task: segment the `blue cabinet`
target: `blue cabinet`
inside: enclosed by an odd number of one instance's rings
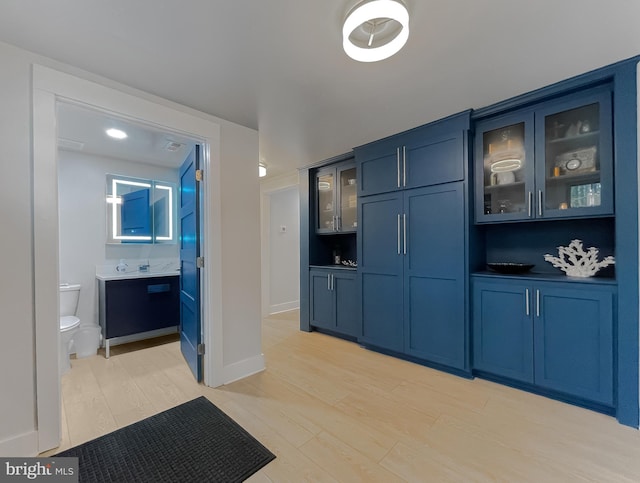
[[[364,197],[359,204],[359,216],[362,221],[358,241],[359,264],[362,292],[362,342],[371,346],[392,351],[461,370],[465,368],[466,357],[464,223],[465,218],[463,182]]]
[[[463,180],[465,176],[465,148],[470,112],[465,112],[424,126],[359,147],[354,150],[359,177],[358,196],[365,196]]]
[[[310,324],[315,327],[328,330],[334,333],[354,337],[358,336],[359,324],[357,297],[357,275],[355,270],[344,269],[312,268],[310,272]]]
[[[611,89],[607,86],[596,88],[476,122],[475,154],[476,164],[475,186],[476,190],[475,216],[477,222],[500,222],[518,220],[551,219],[612,215],[614,211]]]
[[[473,280],[473,327],[474,345],[473,366],[476,370],[518,381],[580,401],[613,407],[613,343],[615,286],[606,284],[571,282],[537,281],[516,277],[489,277],[475,276]]]

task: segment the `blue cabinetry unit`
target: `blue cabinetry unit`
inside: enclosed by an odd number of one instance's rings
[[[570,95],[477,122],[475,143],[476,163],[476,195],[475,214],[477,222],[489,222],[612,215],[614,205],[611,89],[605,86]]]
[[[465,203],[465,159],[469,112],[355,150],[360,177],[358,254],[361,289],[362,343],[366,346],[391,352],[458,371],[468,371],[467,343],[466,238],[467,209]],[[389,154],[393,145],[396,149],[392,159]]]
[[[531,280],[524,277],[505,277],[473,276],[474,349],[473,364],[475,370],[530,384],[532,388],[548,390],[562,398],[572,398],[579,403],[613,407],[614,399],[613,387],[614,309],[615,285],[609,284]]]
[[[311,268],[310,273],[310,324],[315,327],[328,330],[336,334],[355,338],[358,334],[359,324],[357,296],[357,276],[355,270],[335,268]]]

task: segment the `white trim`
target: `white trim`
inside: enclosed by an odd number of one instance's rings
[[[29,431],[29,432],[18,435],[0,442],[0,455],[3,457],[24,457],[37,456],[38,440],[38,431]]]
[[[269,308],[269,315],[273,315],[279,313],[285,312],[296,309],[299,309],[300,305],[300,300],[297,300],[284,303],[272,305]]]
[[[59,445],[61,435],[60,386],[58,371],[58,345],[51,341],[59,339],[58,302],[58,262],[58,232],[57,191],[56,127],[55,106],[58,100],[84,105],[138,122],[181,134],[203,143],[203,168],[210,173],[203,185],[205,208],[207,214],[204,218],[206,264],[202,298],[203,322],[203,337],[209,348],[204,357],[205,384],[214,387],[224,382],[223,371],[221,262],[220,159],[220,123],[184,112],[174,108],[39,65],[33,65],[33,155],[35,336],[37,421],[38,453]]]
[[[256,356],[230,364],[224,367],[224,383],[228,384],[265,370],[265,362],[264,355],[261,354]]]
[[[636,65],[637,72],[636,76],[637,88],[637,106],[636,115],[639,116],[640,114],[640,62]],[[636,119],[637,127],[637,166],[640,166],[640,119],[638,118]],[[637,186],[640,186],[640,168],[637,171]],[[639,379],[638,384],[639,388],[639,401],[640,399],[640,370],[638,375]],[[640,192],[638,198],[638,213],[640,213]],[[638,299],[639,300],[638,313],[640,313],[640,291]],[[639,232],[638,235],[640,239],[640,221],[639,219],[638,228]],[[640,403],[638,408],[639,420],[640,418]],[[637,344],[640,346],[640,336]],[[639,258],[640,256],[640,246],[639,248]]]

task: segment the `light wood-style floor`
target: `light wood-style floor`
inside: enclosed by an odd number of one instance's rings
[[[204,394],[271,450],[278,457],[251,478],[250,482],[290,482],[313,481],[350,482],[462,482],[491,481],[540,483],[582,481],[607,482],[640,482],[640,431],[619,425],[614,418],[478,379],[468,380],[366,350],[356,344],[315,333],[299,332],[297,311],[267,317],[263,324],[263,347],[267,364],[267,371],[214,390],[194,383],[176,341],[132,351],[122,346],[108,361],[100,355],[72,361],[72,370],[63,377],[63,446],[49,454],[71,447]]]

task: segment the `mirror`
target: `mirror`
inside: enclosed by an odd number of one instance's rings
[[[176,185],[173,183],[108,174],[106,199],[107,205],[107,244],[117,244],[134,243],[138,244],[171,243],[176,243],[176,195]]]

